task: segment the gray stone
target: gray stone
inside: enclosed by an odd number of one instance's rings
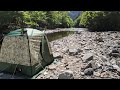
[[[100,76],[100,72],[94,72],[94,76],[100,77],[98,76]]]
[[[104,42],[102,37],[98,38],[95,40],[99,42]]]
[[[62,51],[64,53],[68,53],[69,49],[65,48],[63,48]]]
[[[92,62],[92,67],[94,70],[98,69],[102,67],[102,65],[97,62],[93,63]]]
[[[111,53],[108,55],[115,57],[115,58],[120,57],[120,54],[118,53]]]
[[[103,71],[102,69],[103,73],[105,71],[110,71],[114,72],[115,71],[112,66],[103,66]]]
[[[75,31],[75,34],[81,34],[81,31]]]
[[[117,45],[112,48],[120,48],[120,45]]]
[[[111,65],[110,62],[105,62],[104,65],[109,66]]]
[[[43,74],[46,75],[49,73],[45,71]]]
[[[110,60],[111,65],[112,64],[116,64],[116,60],[115,59],[111,59],[113,60]]]
[[[120,45],[120,42],[117,42],[118,45]]]
[[[64,72],[59,75],[58,79],[74,79],[73,72],[68,70]]]
[[[92,49],[88,47],[84,47],[85,50],[90,50]]]
[[[81,71],[83,71],[88,68],[92,68],[92,66],[91,61],[90,63],[86,63],[81,66]]]
[[[69,49],[68,53],[70,54],[68,55],[76,55],[82,50],[78,49]]]
[[[117,61],[116,63],[120,68],[120,61]]]
[[[93,54],[89,53],[85,54],[82,58],[83,62],[85,62],[89,61],[93,59]]]
[[[56,65],[52,64],[53,65],[49,65],[48,68],[50,70],[55,70],[56,69]]]
[[[120,53],[112,53],[111,55],[114,57],[120,57]]]
[[[93,75],[93,69],[92,68],[88,68],[84,70],[84,74],[87,75]]]
[[[113,48],[112,53],[118,53],[120,52],[116,49],[114,49]]]
[[[108,59],[106,56],[101,56],[101,60],[104,62],[109,60]]]
[[[80,75],[84,76],[84,72],[80,72]]]
[[[108,72],[105,72],[101,73],[100,77],[105,78],[109,78],[110,77],[110,73]]]
[[[63,56],[59,53],[55,53],[53,54],[54,58],[63,58]]]
[[[120,67],[117,65],[112,65],[113,69],[117,69],[115,70],[120,71]]]

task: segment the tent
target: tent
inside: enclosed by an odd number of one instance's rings
[[[5,36],[2,42],[0,53],[0,71],[3,71],[11,73],[20,73],[28,76],[32,76],[36,74],[41,71],[44,67],[52,62],[53,62],[53,56],[52,54],[50,45],[46,36],[45,33],[36,29],[29,28],[26,28],[22,29],[18,29],[14,31],[12,31],[6,35]]]

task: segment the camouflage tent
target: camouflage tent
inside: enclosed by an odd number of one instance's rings
[[[35,29],[29,28],[24,28],[23,30],[21,29],[17,29],[19,30],[12,31],[5,36],[2,42],[0,53],[0,71],[4,71],[8,72],[13,73],[17,72],[20,73],[30,76],[32,76],[36,74],[44,67],[49,64],[53,61],[53,57],[49,43],[45,34],[45,33]],[[24,29],[24,33],[22,32]]]

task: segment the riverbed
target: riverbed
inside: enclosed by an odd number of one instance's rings
[[[68,71],[71,72],[74,79],[119,79],[120,77],[120,54],[119,50],[120,40],[120,35],[119,37],[120,32],[115,32],[111,31],[105,32],[95,32],[83,31],[78,34],[75,33],[65,37],[55,40],[50,42],[52,50],[54,57],[56,57],[55,61],[44,69],[42,74],[37,77],[37,79],[59,79],[59,77],[62,73],[63,75],[63,79],[68,77],[64,75],[64,72]],[[114,47],[119,47],[116,49],[114,50],[113,51]]]

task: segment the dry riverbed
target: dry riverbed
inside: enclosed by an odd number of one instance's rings
[[[120,32],[80,32],[77,34],[73,34],[63,38],[50,42],[55,60],[53,63],[45,68],[42,74],[37,77],[37,79],[78,79],[119,79],[120,77],[120,35],[119,37]]]

